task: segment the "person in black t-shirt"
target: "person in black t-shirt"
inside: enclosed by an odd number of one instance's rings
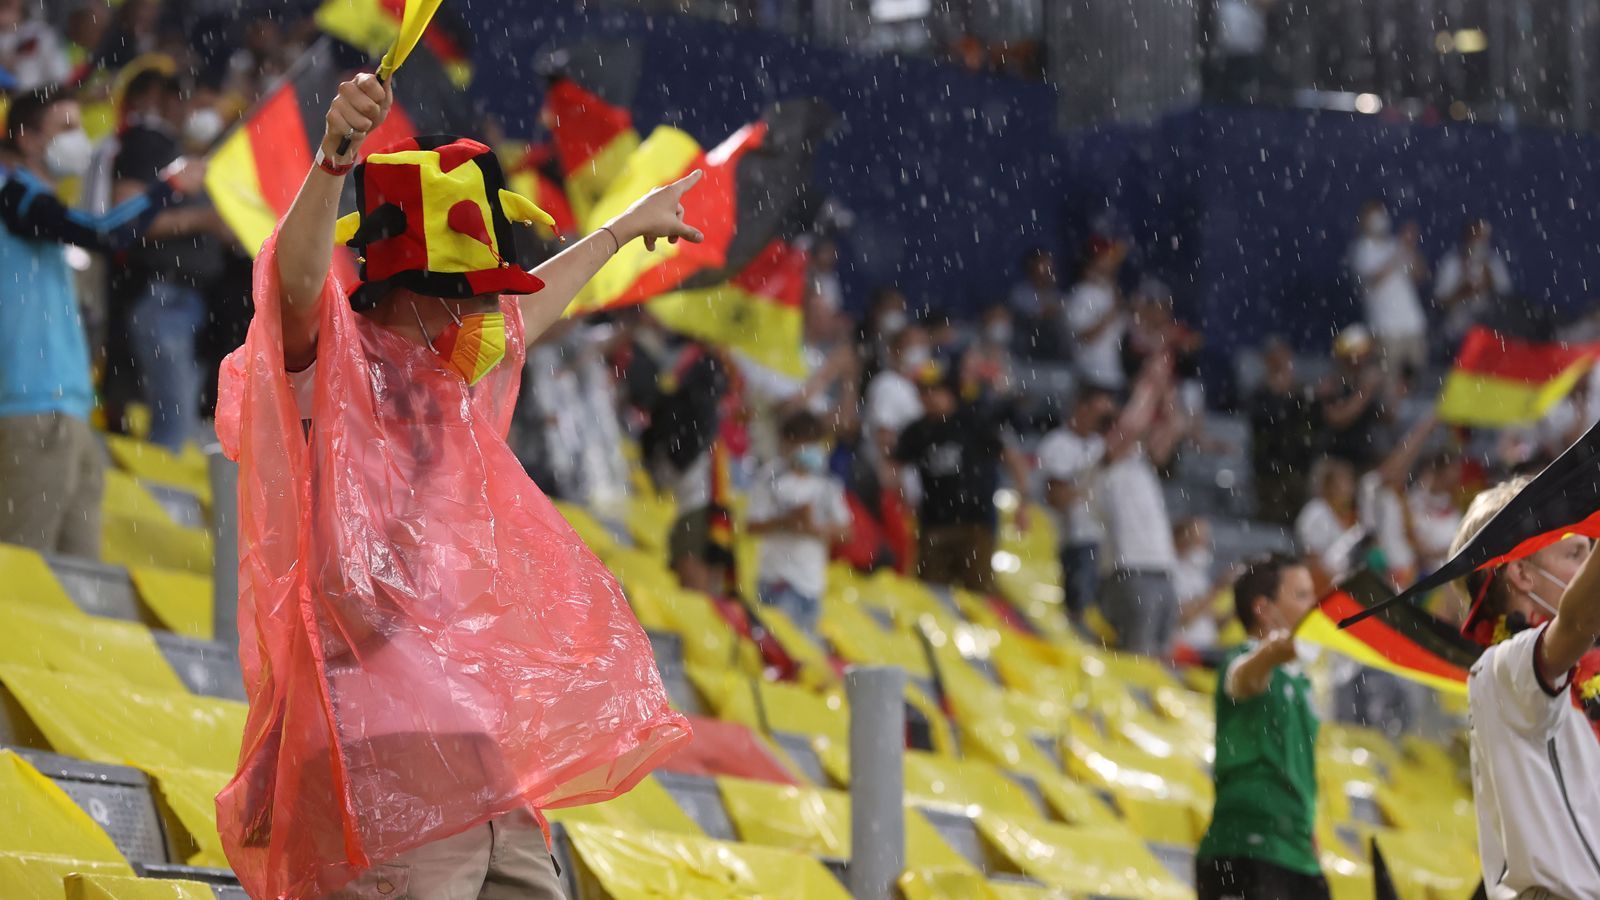
[[[1292,349],[1280,338],[1269,339],[1263,355],[1267,371],[1263,383],[1252,393],[1248,406],[1250,412],[1252,461],[1258,518],[1290,526],[1307,499],[1308,483],[1306,475],[1313,460],[1315,433],[1312,417],[1313,402],[1309,392],[1296,379]]]
[[[918,383],[926,414],[903,430],[892,454],[896,463],[914,466],[921,480],[922,496],[919,512],[918,575],[925,580],[943,584],[955,584],[982,594],[994,591],[992,560],[998,523],[995,496],[1002,462],[1019,488],[1027,486],[1028,466],[1022,454],[1009,444],[1002,416],[996,411],[983,409],[964,398],[957,371],[931,364]],[[1027,527],[1026,507],[1018,506],[1017,526]]]
[[[206,306],[203,292],[222,271],[224,257],[216,236],[225,230],[218,215],[203,196],[171,204],[158,213],[140,241],[129,253],[128,266],[120,275],[118,293],[130,298],[126,331],[140,374],[141,391],[152,412],[151,441],[177,451],[197,433],[203,380],[196,357],[196,339],[205,322]],[[125,95],[126,125],[119,138],[119,149],[113,165],[114,199],[117,203],[146,190],[181,153],[178,128],[184,104],[176,78],[156,70],[147,70],[131,79]]]

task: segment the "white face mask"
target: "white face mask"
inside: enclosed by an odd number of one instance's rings
[[[908,322],[906,313],[896,310],[885,314],[880,320],[880,332],[887,336],[891,336],[904,330]]]
[[[45,168],[52,178],[61,179],[82,176],[88,171],[93,152],[93,147],[86,133],[81,129],[75,129],[57,134],[46,147],[44,159]]]
[[[1563,581],[1536,563],[1530,563],[1535,570],[1560,588],[1563,594],[1569,588],[1569,582]],[[1546,601],[1536,593],[1530,590],[1527,595],[1552,615],[1558,615],[1558,609]]]
[[[209,145],[222,131],[224,127],[223,117],[217,110],[208,107],[194,110],[186,119],[184,129],[184,141],[193,147],[202,148]]]
[[[1013,330],[1010,322],[995,322],[987,326],[985,334],[989,343],[998,346],[1005,346],[1010,344],[1013,336]]]
[[[1388,212],[1380,211],[1368,215],[1365,220],[1364,227],[1366,232],[1370,235],[1384,235],[1389,233],[1392,223]]]
[[[903,361],[905,369],[912,372],[917,372],[927,365],[931,360],[931,352],[928,347],[920,345],[907,348],[903,357]]]

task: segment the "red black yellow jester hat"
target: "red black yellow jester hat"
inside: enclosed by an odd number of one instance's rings
[[[506,189],[504,177],[495,154],[485,144],[466,138],[439,135],[412,137],[368,156],[355,171],[357,211],[338,220],[335,239],[358,250],[361,285],[349,295],[352,306],[359,311],[375,307],[393,285],[424,295],[457,299],[492,293],[534,294],[545,285],[519,261],[511,223],[553,222],[552,218],[527,198]]]

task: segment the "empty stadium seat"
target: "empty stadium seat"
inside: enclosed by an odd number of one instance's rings
[[[576,872],[578,900],[678,897],[731,898],[781,897],[814,900],[846,900],[849,895],[833,874],[815,859],[796,852],[662,832],[629,832],[595,825],[573,824],[566,826]]]

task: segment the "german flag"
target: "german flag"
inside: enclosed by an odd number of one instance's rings
[[[560,174],[571,205],[580,220],[587,223],[594,208],[641,144],[630,112],[641,66],[638,47],[630,44],[588,41],[551,51],[538,65],[548,81],[540,120],[551,135]]]
[[[311,166],[325,127],[325,114],[346,68],[339,63],[337,45],[324,37],[304,53],[279,85],[272,89],[237,127],[221,140],[211,156],[206,176],[206,187],[218,211],[246,249],[254,255],[289,208]],[[384,123],[362,143],[362,156],[418,134],[466,132],[472,130],[469,104],[445,76],[436,59],[419,48],[407,65],[401,92]],[[353,275],[352,258],[342,252],[335,261],[341,275]],[[348,185],[340,210],[347,212],[355,209],[354,183]]]
[[[1465,694],[1468,673],[1482,649],[1450,626],[1414,604],[1392,604],[1394,596],[1381,577],[1365,569],[1348,578],[1319,603],[1297,632],[1297,637],[1340,653],[1365,666],[1383,670],[1443,691]],[[1336,623],[1361,614],[1370,616],[1343,631]]]
[[[807,192],[811,160],[818,140],[833,116],[819,101],[803,100],[774,105],[760,121],[745,126],[707,154],[693,138],[679,129],[664,126],[656,129],[633,156],[586,221],[586,228],[619,214],[643,194],[700,168],[705,172],[701,183],[684,197],[685,218],[706,235],[703,243],[659,243],[655,252],[647,251],[641,242],[633,242],[614,255],[580,293],[566,313],[572,315],[639,303],[673,290],[716,286],[740,273],[771,243]]]
[[[673,292],[650,300],[646,309],[668,329],[736,351],[761,366],[793,378],[805,378],[806,371],[802,351],[803,310],[808,254],[788,239],[776,238],[737,276],[719,286]]]
[[[1572,534],[1600,539],[1600,436],[1600,424],[1596,425],[1532,480],[1464,546],[1460,552],[1434,572],[1395,597],[1366,610],[1354,611],[1340,622],[1340,628],[1349,628],[1391,605],[1399,606],[1476,571],[1523,558]]]
[[[323,32],[372,56],[380,55],[395,42],[405,10],[405,0],[327,0],[314,13],[314,22]],[[422,44],[439,62],[450,81],[458,88],[464,89],[471,83],[472,71],[470,60],[470,32],[463,21],[442,8],[422,37]]]
[[[1447,378],[1438,405],[1438,415],[1443,420],[1462,425],[1486,427],[1516,426],[1537,421],[1583,377],[1600,354],[1600,345],[1527,340],[1480,327],[1470,331],[1463,343],[1454,368]]]

